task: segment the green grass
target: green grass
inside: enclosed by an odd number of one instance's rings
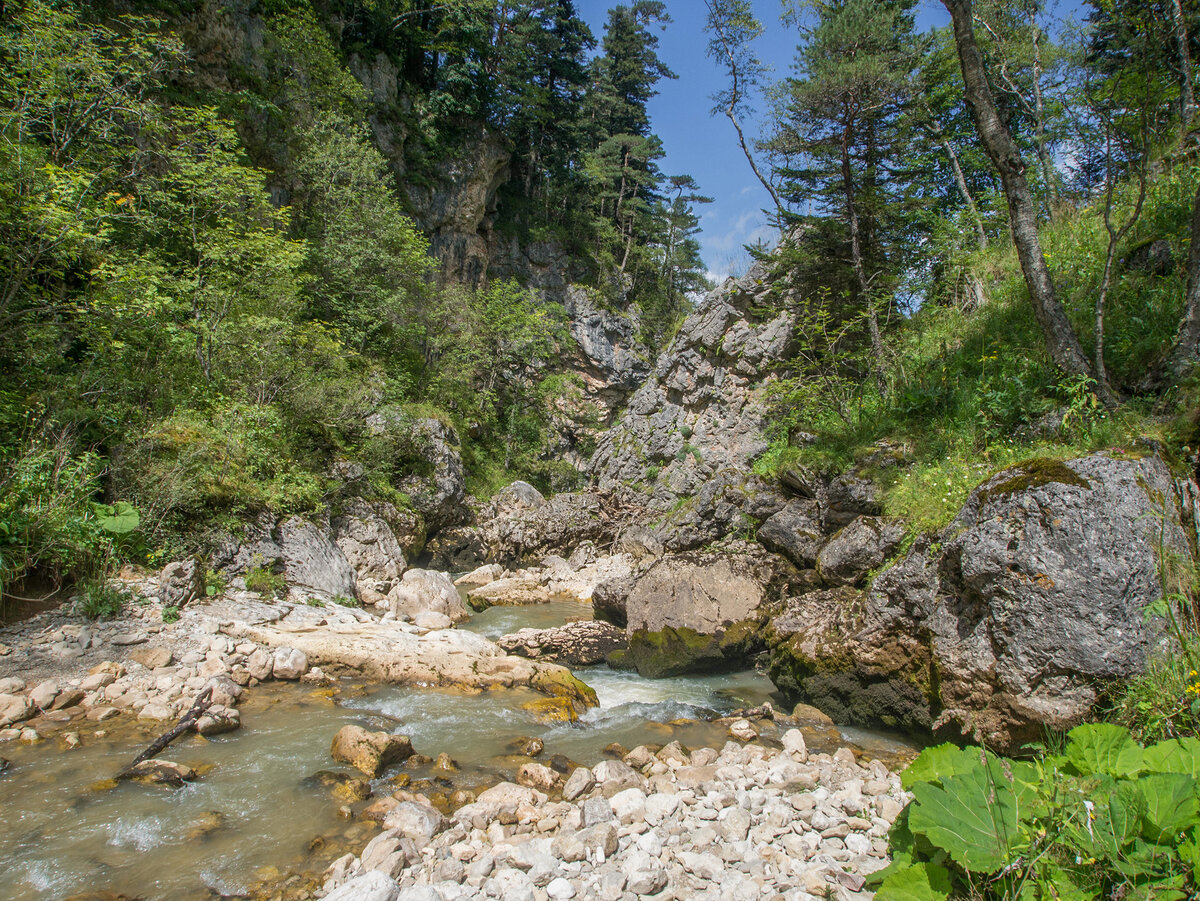
[[[110,618],[119,615],[124,604],[130,599],[128,593],[122,588],[109,582],[101,576],[84,583],[77,605],[78,612],[90,619]]]
[[[277,596],[283,593],[286,586],[285,580],[282,575],[261,567],[257,567],[248,571],[245,576],[245,583],[248,590],[265,596]]]

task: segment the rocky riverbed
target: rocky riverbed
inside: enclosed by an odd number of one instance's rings
[[[809,754],[801,730],[784,731],[780,748],[729,740],[722,749],[641,746],[616,759],[574,769],[564,780],[551,769],[534,764],[522,768],[518,782],[495,785],[447,817],[417,795],[399,794],[383,819],[384,830],[358,855],[347,855],[330,866],[324,886],[326,901],[453,901],[470,898],[494,898],[506,901],[566,901],[573,898],[631,901],[645,896],[660,899],[740,899],[780,898],[796,901],[871,898],[863,878],[887,864],[887,831],[908,800],[897,775],[879,761],[859,761],[847,747],[830,754]],[[738,719],[729,727],[734,734],[754,735],[750,722]]]

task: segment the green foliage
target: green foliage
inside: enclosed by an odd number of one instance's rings
[[[166,624],[172,624],[176,622],[180,619],[180,611],[178,607],[172,605],[164,607],[161,613],[162,622]]]
[[[226,572],[208,569],[205,576],[206,597],[217,597],[223,594],[227,589],[229,580]]]
[[[265,567],[256,567],[249,570],[245,575],[244,580],[248,590],[262,595],[274,597],[282,594],[286,587],[285,579],[282,574],[276,573]]]
[[[891,830],[892,865],[877,875],[879,901],[925,901],[963,894],[986,899],[1051,898],[1105,899],[1128,896],[1183,899],[1196,891],[1195,849],[1200,831],[1200,742],[1193,738],[1163,742],[1143,749],[1123,727],[1095,722],[1072,729],[1061,754],[1046,754],[1034,762],[1005,760],[979,748],[934,747],[922,752],[903,777],[915,798]]]
[[[124,604],[130,599],[128,593],[118,585],[110,582],[101,575],[83,582],[81,594],[76,606],[79,613],[90,619],[110,618],[119,615]]]
[[[9,453],[0,453],[0,592],[33,572],[57,581],[69,576],[84,577],[103,567],[113,552],[113,534],[102,528],[93,499],[99,491],[100,461],[96,455],[79,451],[67,436],[52,438],[34,437]]]

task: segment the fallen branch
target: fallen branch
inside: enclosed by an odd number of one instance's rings
[[[126,767],[122,771],[122,775],[128,773],[140,763],[153,758],[159,754],[180,736],[193,729],[196,723],[211,705],[213,689],[211,685],[203,690],[197,697],[191,708],[184,714],[173,728],[153,742]]]

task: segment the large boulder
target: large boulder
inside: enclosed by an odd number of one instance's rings
[[[350,501],[342,512],[331,520],[331,527],[335,543],[355,571],[358,597],[366,603],[378,603],[391,591],[404,573],[406,566],[404,552],[390,522],[400,518],[399,512],[388,503],[372,504],[356,498]]]
[[[366,424],[372,440],[380,445],[380,452],[392,456],[395,469],[409,473],[395,486],[410,497],[413,510],[421,516],[426,528],[426,535],[432,536],[442,529],[459,525],[467,521],[470,515],[466,503],[465,473],[462,462],[457,434],[451,426],[432,418],[415,418],[395,408],[386,407],[367,417]]]
[[[816,501],[807,499],[793,499],[763,522],[757,532],[757,539],[768,549],[784,556],[800,568],[812,568],[816,566],[818,556],[827,539],[823,531],[819,508]]]
[[[658,560],[637,579],[624,604],[628,630],[658,631],[668,627],[691,629],[700,634],[717,635],[735,623],[753,618],[766,601],[779,597],[794,572],[785,561],[748,542],[733,542],[719,550],[668,554]]]
[[[905,527],[897,520],[875,517],[859,516],[833,536],[821,550],[817,560],[817,569],[824,581],[833,586],[860,583],[871,571],[879,568],[900,546],[905,535]]]
[[[866,592],[846,587],[792,599],[770,625],[771,677],[782,688],[845,720],[945,731],[1011,751],[1043,736],[1045,728],[1067,729],[1091,713],[1105,684],[1138,674],[1163,640],[1162,623],[1145,617],[1148,605],[1162,596],[1161,561],[1188,551],[1172,477],[1160,458],[1098,454],[1065,462],[1037,459],[1004,470],[977,488],[936,542],[920,541],[906,557],[877,577]]]
[[[414,754],[410,739],[403,735],[394,735],[384,732],[370,732],[356,725],[346,725],[337,732],[331,744],[331,755],[335,761],[352,766],[371,778],[375,778],[383,769],[392,764],[402,762]]]
[[[163,606],[182,607],[205,596],[206,588],[206,574],[204,566],[197,560],[193,558],[166,564],[159,577],[159,597]]]
[[[388,598],[393,613],[413,618],[423,613],[443,614],[453,622],[460,622],[468,618],[469,614],[454,583],[446,573],[432,570],[411,569],[404,573],[400,584],[393,589]]]
[[[506,563],[539,559],[549,553],[568,554],[586,540],[597,542],[612,539],[614,525],[604,498],[594,492],[557,494],[535,509],[529,508],[498,516],[486,526],[494,562]]]

